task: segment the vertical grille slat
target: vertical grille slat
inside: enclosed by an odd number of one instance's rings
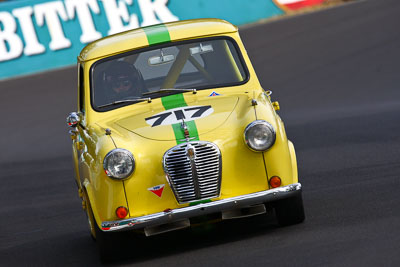
[[[163,162],[164,170],[167,176],[168,181],[173,191],[178,202],[182,204],[206,198],[218,197],[220,193],[221,177],[221,156],[219,148],[214,144],[210,142],[200,141],[193,141],[178,145],[168,150],[164,155]],[[191,159],[187,152],[188,147],[195,150],[195,156]]]

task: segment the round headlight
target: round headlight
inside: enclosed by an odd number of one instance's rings
[[[246,128],[244,132],[244,136],[246,144],[253,150],[258,151],[265,151],[271,147],[274,143],[276,138],[276,134],[274,129],[272,125],[266,121],[260,120],[256,120],[249,124]]]
[[[114,149],[105,156],[103,164],[104,169],[107,175],[108,176],[115,179],[124,179],[128,177],[133,171],[135,167],[135,161],[133,155],[128,150],[122,149]]]

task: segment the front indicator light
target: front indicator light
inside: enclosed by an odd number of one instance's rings
[[[281,181],[280,177],[276,176],[274,176],[270,178],[269,183],[272,188],[276,188],[280,186],[281,186]]]
[[[128,213],[128,209],[125,207],[121,206],[116,209],[116,214],[118,218],[122,219],[126,217]]]

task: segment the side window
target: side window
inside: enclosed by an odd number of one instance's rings
[[[85,113],[84,98],[85,97],[84,92],[84,75],[83,68],[82,64],[78,64],[78,82],[79,104],[79,111],[83,113]]]

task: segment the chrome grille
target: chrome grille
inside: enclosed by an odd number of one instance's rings
[[[203,199],[207,199],[219,196],[220,192],[221,178],[221,157],[219,149],[215,144],[203,141],[194,141],[178,145],[168,150],[164,155],[163,162],[164,170],[167,176],[168,181],[174,193],[176,198],[179,203],[185,203]],[[194,155],[190,156],[190,150],[194,151]]]

